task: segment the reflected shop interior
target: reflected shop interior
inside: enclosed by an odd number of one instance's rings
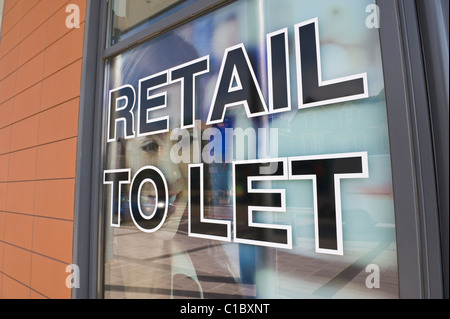
[[[370,298],[399,298],[396,239],[389,140],[379,33],[377,29],[366,27],[367,6],[375,4],[372,0],[321,1],[301,0],[246,0],[233,2],[128,50],[107,60],[104,85],[101,201],[103,294],[105,298]],[[166,1],[147,12],[136,13],[134,21],[126,22],[127,1],[114,1],[110,24],[112,44],[127,37],[162,17],[196,1]]]

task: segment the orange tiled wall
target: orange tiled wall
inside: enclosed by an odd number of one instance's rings
[[[85,0],[6,0],[0,46],[0,298],[71,298],[71,291],[65,285],[67,265],[72,263],[74,193],[75,183],[77,134],[84,24]],[[67,4],[78,4],[82,15],[80,28],[68,29],[65,22],[68,15],[65,11]]]

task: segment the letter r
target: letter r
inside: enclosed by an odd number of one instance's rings
[[[118,140],[117,131],[119,126],[118,123],[122,122],[124,127],[123,130],[123,135],[126,139],[135,137],[134,126],[134,119],[133,110],[135,103],[136,96],[134,88],[130,85],[126,85],[110,91],[109,95],[108,124],[108,142],[112,142]]]

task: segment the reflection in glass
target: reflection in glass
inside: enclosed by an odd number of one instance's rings
[[[125,39],[149,26],[150,25],[167,17],[177,11],[199,0],[112,0],[110,6],[111,4],[110,13],[111,11],[110,22],[110,26],[109,45],[113,45],[124,39]]]
[[[180,129],[181,84],[177,81],[150,91],[151,96],[165,96],[165,107],[148,113],[153,120],[169,115],[169,132],[132,138],[119,138],[116,142],[104,143],[105,169],[130,169],[131,180],[143,166],[151,165],[158,168],[167,178],[169,201],[167,218],[163,226],[155,233],[144,233],[137,228],[131,216],[135,203],[129,201],[129,185],[123,186],[120,212],[121,227],[110,227],[108,191],[103,189],[103,214],[105,218],[104,259],[104,297],[109,298],[398,298],[398,281],[394,214],[386,108],[379,40],[377,30],[365,28],[366,7],[372,0],[319,1],[303,0],[247,0],[234,3],[180,27],[114,58],[108,62],[106,92],[126,84],[132,85],[138,94],[139,80],[202,57],[209,56],[209,70],[197,78],[196,95],[195,128]],[[369,178],[341,180],[341,194],[344,252],[342,256],[316,253],[315,249],[313,180],[279,180],[254,183],[253,188],[286,190],[286,212],[255,212],[253,222],[292,226],[292,249],[255,246],[188,236],[188,163],[204,163],[204,210],[206,218],[233,222],[233,196],[239,196],[241,189],[233,189],[232,160],[271,158],[345,153],[368,152]],[[277,31],[288,27],[290,92],[292,110],[249,119],[242,105],[228,108],[223,121],[212,125],[206,124],[225,49],[243,43],[265,99],[268,95],[266,52],[266,34]],[[369,98],[298,110],[294,25],[315,18],[319,19],[322,77],[326,80],[367,72],[369,87]],[[139,203],[144,216],[151,216],[156,204],[156,190],[152,183],[145,183],[140,194]],[[373,264],[380,268],[380,288],[368,288],[366,267]],[[240,90],[239,77],[234,77],[229,86],[229,91]],[[106,122],[108,101],[104,102],[104,113]]]

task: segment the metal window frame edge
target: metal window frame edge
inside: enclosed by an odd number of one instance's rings
[[[2,39],[1,35],[2,29],[3,17],[5,12],[4,11],[5,4],[5,0],[0,0],[0,43],[1,41],[1,37]]]
[[[384,72],[391,156],[396,225],[400,299],[442,298],[442,272],[439,221],[437,202],[437,191],[434,161],[432,130],[428,108],[428,99],[425,81],[425,73],[421,42],[418,31],[418,22],[415,1],[405,0],[377,0],[380,10],[380,34]]]
[[[440,224],[441,229],[442,263],[444,286],[444,298],[449,299],[449,195],[449,101],[449,0],[428,1],[424,0],[415,0],[418,14],[420,33],[423,45],[423,51],[426,74],[426,80],[433,133],[433,139],[439,200],[438,199]]]

